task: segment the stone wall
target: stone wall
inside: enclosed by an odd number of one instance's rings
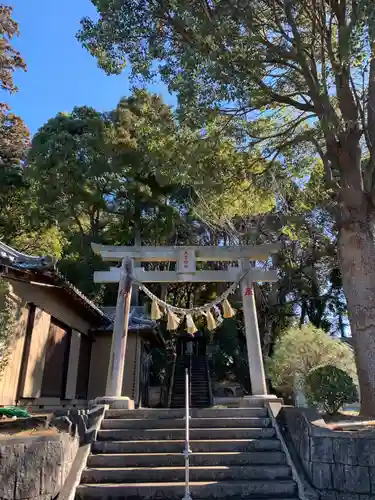
[[[314,410],[290,407],[283,407],[277,419],[288,444],[294,453],[294,460],[299,460],[299,464],[312,486],[318,490],[321,500],[375,500],[375,431],[349,432],[331,431],[320,417]]]
[[[96,437],[96,433],[105,410],[104,406],[97,406],[88,410],[64,409],[56,412],[52,419],[21,419],[7,424],[20,431],[21,424],[24,429],[33,428],[44,429],[43,434],[31,436],[9,437],[0,439],[0,500],[52,500],[63,491],[68,491],[67,499],[71,497],[70,493],[74,490],[87,456],[87,450],[84,451]]]
[[[74,437],[66,433],[60,433],[56,435],[28,437],[8,438],[0,440],[0,469],[1,473],[0,488],[0,498],[4,500],[42,500],[53,499],[60,491],[67,477],[79,447],[79,436]]]

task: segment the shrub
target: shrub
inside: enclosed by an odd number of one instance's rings
[[[268,375],[274,388],[286,393],[293,393],[296,381],[299,379],[303,379],[314,369],[320,366],[331,365],[344,369],[352,378],[356,383],[357,377],[354,356],[352,349],[345,343],[337,339],[332,338],[325,332],[316,328],[311,325],[307,325],[301,328],[295,327],[288,330],[277,340],[272,358],[267,361]]]
[[[335,366],[327,365],[312,370],[305,378],[305,387],[309,401],[313,404],[323,409],[327,414],[332,415],[336,414],[344,404],[356,402],[358,396],[355,384],[350,376],[343,370]]]

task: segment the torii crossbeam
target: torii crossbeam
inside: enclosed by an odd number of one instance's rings
[[[180,246],[168,247],[158,246],[154,247],[142,246],[111,246],[92,244],[93,251],[108,262],[122,262],[122,267],[112,267],[107,271],[98,271],[94,273],[94,281],[98,283],[119,283],[119,289],[106,389],[107,402],[120,407],[126,405],[121,392],[125,358],[128,318],[126,312],[130,305],[131,285],[131,275],[137,280],[144,283],[159,282],[165,283],[209,282],[235,282],[247,272],[241,283],[246,338],[252,394],[251,398],[265,398],[270,397],[267,392],[253,286],[253,282],[277,282],[277,271],[269,271],[251,267],[250,261],[264,261],[281,248],[279,243],[261,245],[231,247],[219,246]],[[140,267],[133,266],[134,261],[138,264],[150,262],[176,262],[176,271],[147,271]],[[239,262],[239,267],[230,267],[226,270],[197,270],[196,261],[205,262]]]

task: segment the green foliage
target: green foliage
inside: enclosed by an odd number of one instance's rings
[[[358,397],[356,387],[350,375],[336,366],[326,365],[312,370],[305,378],[305,386],[308,398],[311,403],[323,409],[327,414],[332,415],[336,414],[344,405],[357,401]]]
[[[0,101],[0,239],[9,240],[10,235],[20,231],[24,219],[23,215],[24,199],[26,187],[23,177],[23,163],[29,143],[29,132],[23,121],[10,110],[9,106]],[[18,25],[12,17],[12,7],[0,5],[0,16],[1,20],[0,29],[0,89],[13,93],[18,90],[14,83],[13,74],[17,69],[25,70],[26,66],[20,54],[11,44],[13,38],[19,34]]]
[[[222,324],[211,334],[211,370],[214,380],[219,381],[235,381],[240,384],[250,393],[251,389],[250,384],[248,360],[242,311],[237,311],[236,317],[224,320]]]
[[[105,195],[110,196],[116,185],[116,173],[121,170],[113,151],[113,125],[107,117],[91,108],[75,108],[71,114],[60,113],[57,117],[50,120],[42,127],[34,137],[28,157],[29,168],[28,173],[34,192],[40,203],[43,211],[41,214],[52,222],[57,221],[77,226],[83,232],[95,232],[98,216],[106,207]]]
[[[299,378],[304,379],[311,371],[320,366],[328,365],[332,365],[345,370],[354,380],[357,380],[355,363],[353,353],[348,345],[337,339],[332,338],[323,331],[316,328],[311,325],[308,325],[301,328],[293,327],[288,330],[277,340],[272,357],[267,361],[268,374],[273,386],[282,390],[290,392],[293,391],[295,381]]]
[[[180,126],[193,128],[192,132],[182,134],[181,160],[177,168],[167,165],[182,185],[190,186],[195,213],[208,227],[224,229],[226,242],[233,244],[257,243],[276,239],[291,240],[280,265],[282,286],[279,300],[284,303],[286,296],[300,305],[302,325],[309,320],[318,328],[341,333],[347,328],[346,303],[341,290],[330,287],[329,274],[337,264],[336,244],[337,230],[334,219],[337,215],[335,191],[341,168],[335,156],[341,144],[347,144],[347,134],[338,142],[331,136],[329,163],[325,154],[327,130],[340,130],[345,97],[349,100],[354,89],[342,92],[347,61],[363,59],[361,68],[353,69],[351,83],[357,85],[355,99],[364,94],[369,75],[362,69],[369,60],[366,54],[367,26],[374,26],[367,0],[360,3],[356,12],[347,4],[347,17],[340,18],[334,8],[323,0],[316,2],[312,17],[305,14],[312,10],[309,0],[291,3],[262,0],[253,6],[240,1],[207,3],[166,1],[161,4],[140,0],[123,3],[112,1],[94,0],[99,16],[95,19],[84,18],[78,37],[108,74],[121,72],[126,62],[130,63],[133,75],[150,80],[158,73],[171,90],[177,94]],[[205,157],[206,143],[211,147],[220,138],[223,154],[216,154],[217,146]],[[347,30],[340,28],[343,19],[348,21]],[[338,46],[347,48],[345,59]],[[221,157],[236,159],[222,163]],[[257,235],[248,234],[255,226]]]
[[[17,168],[25,158],[26,149],[29,145],[29,131],[21,119],[16,115],[10,111],[8,106],[0,102],[0,165],[5,182],[11,185],[8,187],[17,187],[18,181],[16,178],[20,172]],[[2,191],[6,185],[1,184]],[[7,174],[8,178],[4,176]]]
[[[268,211],[274,204],[273,192],[246,175],[249,169],[255,172],[266,169],[266,162],[259,160],[249,168],[253,161],[249,156],[238,151],[232,138],[219,133],[218,124],[211,123],[212,137],[202,137],[200,129],[180,124],[171,109],[158,96],[139,90],[130,97],[121,99],[115,110],[107,113],[100,113],[90,107],[77,107],[70,113],[60,113],[45,124],[34,136],[28,158],[27,180],[29,187],[29,223],[33,230],[26,235],[21,234],[16,240],[25,249],[36,235],[41,235],[55,227],[55,236],[51,241],[61,260],[60,267],[75,284],[98,300],[103,300],[103,288],[91,286],[91,277],[97,262],[93,262],[90,246],[92,241],[114,244],[133,244],[138,238],[145,244],[163,244],[204,243],[206,223],[199,223],[196,217],[232,217],[239,214],[247,215]]]
[[[12,337],[14,333],[15,319],[15,305],[11,298],[11,287],[7,280],[5,280],[0,277],[0,377],[8,362],[9,350],[11,345]]]
[[[11,240],[11,244],[21,252],[32,255],[51,256],[60,259],[63,254],[64,246],[66,245],[67,241],[61,230],[57,226],[44,229],[43,228],[39,231],[29,231],[16,236]]]
[[[251,6],[239,0],[211,2],[167,1],[162,3],[139,0],[132,0],[125,3],[103,0],[92,0],[99,14],[97,19],[83,18],[78,38],[97,59],[100,66],[108,73],[119,73],[129,61],[134,75],[150,79],[158,72],[171,90],[177,92],[181,108],[193,121],[218,111],[241,124],[236,136],[248,136],[257,144],[265,137],[271,139],[269,143],[287,150],[292,144],[297,146],[322,137],[322,133],[335,128],[341,120],[340,113],[348,111],[353,99],[358,107],[360,101],[354,98],[361,96],[371,79],[363,69],[369,63],[374,31],[374,16],[368,0],[343,4],[344,12],[323,0],[317,0],[312,10],[310,0],[291,2],[261,0]],[[273,125],[265,135],[258,133],[256,118],[267,124],[272,117]],[[348,74],[353,77],[354,92],[347,78]],[[341,92],[343,86],[349,91],[346,95]]]
[[[14,83],[13,76],[13,72],[17,69],[26,70],[26,65],[20,54],[11,44],[13,38],[19,35],[19,28],[17,22],[12,18],[13,11],[12,7],[1,4],[0,9],[1,26],[0,27],[0,38],[1,42],[0,47],[2,63],[0,67],[0,88],[12,92],[16,92],[17,88]]]

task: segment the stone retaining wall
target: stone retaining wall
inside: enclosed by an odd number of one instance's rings
[[[60,491],[67,477],[79,447],[79,438],[65,433],[60,433],[56,435],[28,437],[8,438],[0,440],[0,498],[6,500],[45,500],[54,498]]]
[[[0,438],[0,500],[52,500],[64,489],[72,490],[75,486],[76,477],[80,472],[85,455],[78,452],[89,445],[95,437],[98,425],[105,409],[102,405],[86,410],[59,410],[49,422],[39,419],[22,419],[9,424],[18,429],[22,424],[25,428],[29,428],[27,421],[34,426],[36,420],[41,420],[39,427],[44,427],[45,435]],[[59,432],[55,434],[47,429],[48,425],[57,428]]]
[[[375,431],[351,432],[331,431],[320,417],[314,410],[290,407],[283,407],[277,419],[288,444],[292,447],[305,473],[313,487],[317,489],[322,500],[375,500]]]

